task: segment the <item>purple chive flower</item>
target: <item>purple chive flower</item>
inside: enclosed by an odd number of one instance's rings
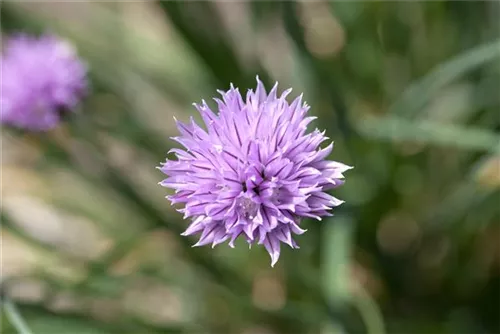
[[[0,60],[1,73],[0,94],[1,123],[15,127],[35,131],[45,131],[55,127],[59,123],[62,112],[74,109],[86,91],[86,67],[78,58],[72,45],[65,41],[49,35],[37,37],[20,34],[12,37],[7,41]]]
[[[306,133],[307,125],[316,118],[305,116],[310,107],[302,101],[302,94],[290,104],[285,100],[291,89],[285,91],[281,97],[277,97],[277,83],[268,94],[257,76],[257,90],[249,90],[245,102],[237,89],[232,86],[228,92],[219,91],[223,100],[217,99],[218,113],[214,113],[204,101],[201,105],[194,104],[205,122],[207,130],[201,129],[192,118],[190,124],[184,124],[176,120],[181,136],[172,138],[184,146],[186,150],[174,148],[169,151],[175,153],[177,160],[167,160],[159,169],[169,177],[159,183],[163,186],[175,189],[175,195],[166,197],[173,203],[185,203],[184,209],[177,210],[184,213],[184,218],[191,218],[192,222],[183,235],[202,234],[195,247],[212,243],[212,247],[229,239],[229,246],[234,248],[234,240],[240,236],[246,239],[250,246],[255,243],[264,245],[271,257],[272,267],[278,261],[281,241],[293,248],[299,248],[292,236],[307,231],[300,227],[301,218],[310,217],[320,220],[322,216],[332,216],[328,211],[344,202],[325,192],[343,184],[343,173],[351,167],[338,162],[325,160],[332,150],[333,143],[321,149],[319,145],[329,138],[317,129],[310,133]]]

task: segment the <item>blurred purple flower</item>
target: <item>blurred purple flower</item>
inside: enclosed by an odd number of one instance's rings
[[[280,242],[286,243],[293,248],[299,248],[291,236],[307,231],[300,227],[300,218],[311,217],[321,220],[321,216],[332,216],[328,211],[344,202],[324,192],[343,184],[343,172],[351,168],[339,162],[325,160],[332,150],[333,143],[322,149],[318,146],[327,139],[318,129],[306,135],[306,127],[316,117],[306,117],[309,106],[302,102],[302,94],[290,104],[285,100],[291,89],[277,97],[277,83],[267,96],[263,83],[257,78],[257,90],[249,91],[245,102],[238,90],[233,87],[227,92],[219,91],[223,100],[217,99],[218,114],[214,113],[205,102],[195,106],[202,116],[208,131],[202,130],[191,117],[191,124],[184,124],[176,120],[181,136],[173,138],[187,149],[172,149],[178,160],[167,160],[159,169],[169,177],[159,183],[163,186],[175,189],[175,195],[166,197],[173,203],[185,203],[185,207],[177,211],[184,212],[184,218],[193,218],[192,222],[183,235],[202,234],[195,247],[212,243],[212,247],[229,239],[229,246],[233,248],[235,239],[241,235],[250,244],[263,244],[271,256],[271,265],[275,266],[280,254]]]
[[[56,126],[60,120],[60,113],[73,110],[86,91],[87,86],[86,75],[86,66],[79,60],[72,45],[54,36],[48,35],[37,37],[20,34],[11,37],[7,42],[0,60],[1,75],[0,88],[0,98],[1,120],[2,124],[34,131],[46,131]]]

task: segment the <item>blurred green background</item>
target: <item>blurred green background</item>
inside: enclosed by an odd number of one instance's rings
[[[96,2],[9,2],[1,4],[2,35],[18,31],[35,33],[54,32],[74,42],[90,69],[91,93],[83,102],[80,112],[54,131],[39,136],[2,128],[2,288],[10,306],[14,305],[34,334],[132,333],[243,334],[425,333],[448,334],[500,333],[500,149],[500,2],[461,1],[397,2],[354,1],[250,2]],[[164,197],[168,192],[156,184],[164,177],[156,168],[174,143],[168,139],[176,134],[172,116],[185,120],[197,113],[190,103],[213,97],[232,82],[243,92],[254,86],[257,73],[269,88],[277,79],[281,90],[293,87],[293,97],[303,92],[317,123],[337,143],[331,158],[356,167],[346,174],[346,184],[332,194],[346,201],[328,221],[303,221],[308,232],[296,239],[302,249],[293,251],[283,246],[282,256],[274,270],[263,247],[249,249],[245,245],[191,248],[194,239],[179,236],[187,224]],[[2,333],[16,333],[9,318],[2,318]]]

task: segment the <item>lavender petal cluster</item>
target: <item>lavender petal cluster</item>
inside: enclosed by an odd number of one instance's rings
[[[33,131],[46,131],[55,127],[60,121],[61,114],[73,110],[87,91],[87,82],[86,78],[87,70],[85,64],[78,58],[73,46],[68,42],[50,34],[39,37],[21,34],[10,37],[5,44],[0,61],[1,74],[0,87],[0,100],[1,120],[2,124]]]
[[[286,99],[292,89],[285,90],[281,96],[277,96],[277,82],[268,94],[257,76],[257,88],[248,92],[245,100],[233,84],[227,92],[219,91],[223,99],[216,98],[218,113],[213,112],[204,100],[201,105],[194,104],[201,115],[206,126],[206,130],[197,125],[192,117],[189,125],[176,120],[181,136],[173,138],[186,149],[173,148],[169,151],[176,156],[176,160],[168,160],[158,168],[168,176],[160,185],[174,189],[176,194],[167,197],[172,204],[184,203],[179,211],[192,221],[183,235],[202,234],[195,246],[216,245],[229,240],[229,246],[234,247],[235,240],[239,237],[244,238],[250,244],[264,245],[270,255],[272,267],[279,259],[281,242],[293,248],[299,248],[292,236],[303,234],[306,230],[300,226],[302,218],[311,217],[320,220],[324,216],[331,216],[330,210],[344,202],[325,192],[343,184],[343,173],[353,167],[334,161],[326,160],[333,147],[333,142],[323,148],[319,146],[328,139],[325,134],[317,129],[307,134],[307,127],[316,117],[307,116],[309,106],[302,101],[302,94],[289,104]]]

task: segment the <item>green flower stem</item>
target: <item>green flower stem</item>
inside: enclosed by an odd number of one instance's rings
[[[384,324],[383,317],[376,303],[371,297],[364,289],[360,288],[356,293],[352,295],[352,299],[351,302],[354,307],[356,307],[366,327],[368,334],[385,334],[386,332]]]
[[[15,328],[19,334],[33,334],[22,317],[14,303],[8,298],[4,296],[3,299],[3,306],[6,315],[9,321]]]

